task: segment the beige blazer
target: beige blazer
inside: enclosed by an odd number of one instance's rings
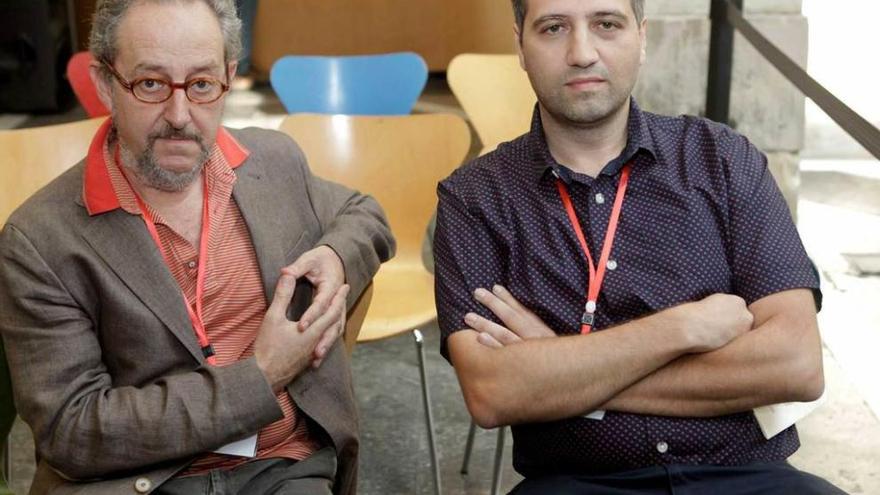
[[[19,413],[33,430],[39,460],[31,494],[107,494],[148,493],[177,472],[198,454],[252,434],[283,415],[253,358],[225,367],[206,367],[178,288],[140,218],[118,210],[89,217],[82,201],[82,162],[30,198],[9,219],[0,236],[0,330],[5,344]],[[353,302],[381,264],[393,255],[394,242],[382,210],[372,198],[312,176],[300,149],[285,135],[272,131],[250,129],[231,132],[252,154],[238,169],[233,195],[249,228],[259,262],[266,298],[271,300],[280,269],[316,245],[327,244],[342,256]],[[334,491],[340,494],[355,493],[358,429],[349,365],[340,339],[319,369],[303,372],[287,389],[319,439],[336,448],[339,466]],[[309,305],[310,289],[298,289],[290,310],[294,319]]]

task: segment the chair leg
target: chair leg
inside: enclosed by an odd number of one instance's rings
[[[12,470],[11,447],[11,437],[9,436],[4,440],[3,455],[2,475],[8,484],[6,485],[11,485],[12,481]]]
[[[419,365],[423,402],[427,426],[431,460],[434,481],[435,495],[441,495],[442,491],[439,465],[437,451],[435,443],[434,426],[433,416],[430,403],[428,382],[425,362],[424,341],[422,333],[418,329],[412,331],[415,341]]]
[[[476,424],[471,420],[465,448],[464,456],[461,468],[460,473],[464,475],[468,474],[468,470],[470,458],[472,452],[476,429]]]
[[[499,426],[498,430],[494,463],[493,475],[491,493],[493,495],[498,495],[500,492],[500,486],[502,471],[502,464],[504,453],[504,445],[507,428],[504,426]]]

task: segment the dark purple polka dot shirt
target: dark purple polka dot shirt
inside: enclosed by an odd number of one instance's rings
[[[767,295],[793,288],[813,288],[819,302],[818,277],[808,258],[785,203],[762,154],[748,140],[724,126],[694,116],[668,117],[641,111],[633,99],[628,122],[628,143],[622,155],[608,164],[595,179],[557,164],[548,150],[537,110],[529,133],[460,168],[438,186],[439,206],[434,248],[437,306],[442,337],[441,352],[447,359],[446,338],[464,327],[463,316],[471,311],[497,321],[490,312],[472,299],[474,289],[501,283],[559,334],[577,334],[588,280],[585,258],[555,188],[554,171],[566,182],[592,252],[598,259],[623,164],[633,163],[617,235],[599,300],[595,327],[596,331],[715,293],[735,293],[751,303]],[[800,446],[794,426],[766,441],[751,412],[712,418],[676,418],[608,412],[602,421],[581,418],[514,426],[514,467],[525,476],[553,473],[598,473],[663,464],[713,464],[730,465],[785,459]]]

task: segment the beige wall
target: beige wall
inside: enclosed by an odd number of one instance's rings
[[[289,54],[333,55],[348,54],[365,54],[398,51],[415,51],[425,58],[431,71],[445,71],[450,60],[457,54],[468,52],[491,53],[508,53],[513,51],[513,14],[508,0],[261,0],[255,25],[253,63],[258,71],[267,73],[276,59]]]

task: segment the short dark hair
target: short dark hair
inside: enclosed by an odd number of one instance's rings
[[[515,20],[520,32],[520,36],[522,36],[522,32],[527,9],[527,0],[511,0],[514,12]],[[645,0],[630,0],[632,8],[634,12],[637,23],[641,23],[644,17]]]

